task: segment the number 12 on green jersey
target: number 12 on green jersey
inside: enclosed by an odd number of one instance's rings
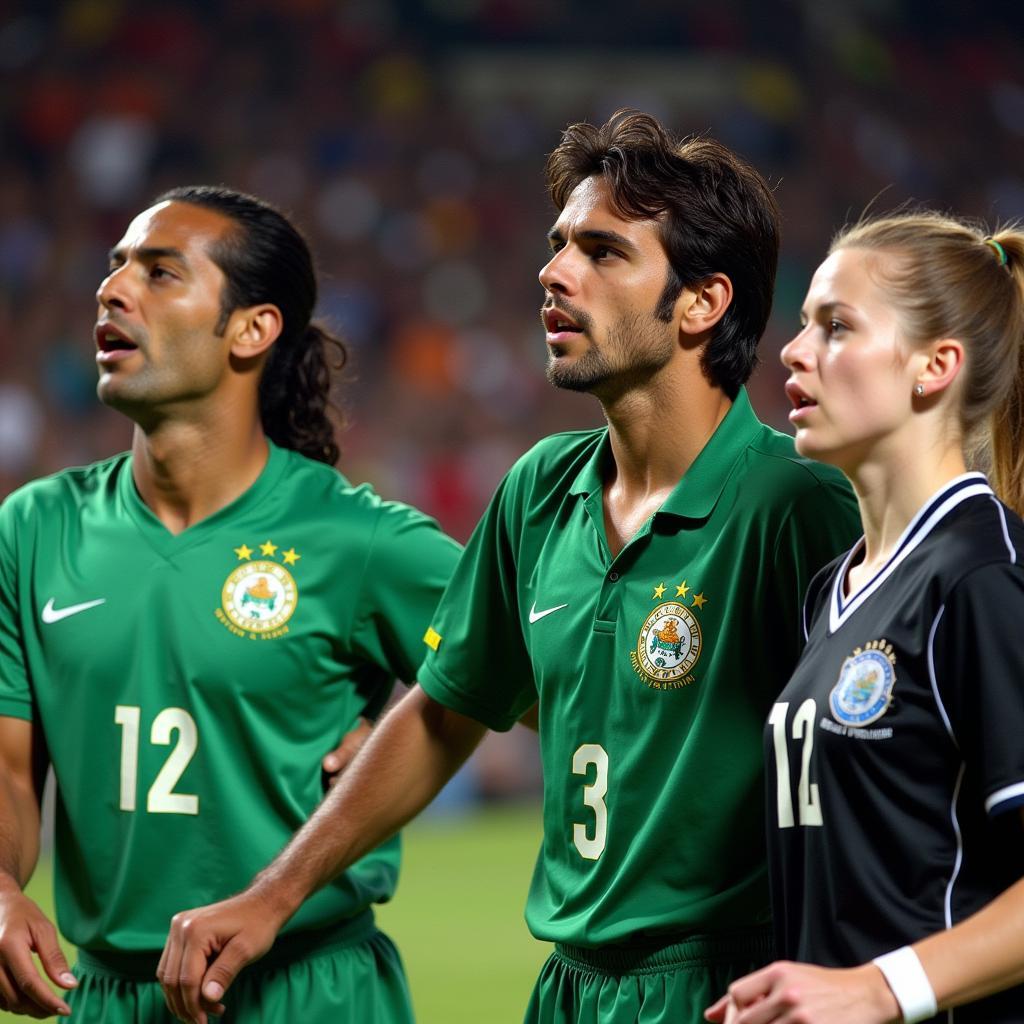
[[[151,813],[199,814],[199,795],[174,792],[174,788],[193,757],[198,746],[198,732],[196,724],[189,712],[181,708],[172,707],[161,710],[154,719],[150,731],[150,742],[155,745],[169,746],[174,732],[178,734],[177,741],[148,790],[146,810]],[[140,741],[141,707],[129,705],[119,705],[115,707],[114,721],[122,730],[120,773],[120,810],[130,812],[136,811],[139,745]]]

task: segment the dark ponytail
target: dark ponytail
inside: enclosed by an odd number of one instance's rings
[[[233,220],[238,229],[211,246],[210,256],[226,276],[219,329],[223,331],[233,310],[265,303],[277,306],[283,316],[282,333],[271,348],[259,385],[259,408],[264,431],[275,444],[300,452],[310,458],[333,465],[340,454],[330,413],[333,372],[342,368],[348,354],[342,341],[311,321],[317,297],[316,279],[310,250],[302,236],[286,217],[263,200],[220,186],[185,186],[163,193],[155,202],[176,201],[210,208]]]
[[[329,411],[332,406],[330,394],[333,373],[344,365],[347,353],[341,341],[316,324],[310,324],[297,344],[286,346],[274,345],[260,381],[259,404],[264,431],[275,444],[295,450],[313,459],[333,465],[337,463],[340,453]],[[332,364],[328,354],[333,348],[336,358]]]

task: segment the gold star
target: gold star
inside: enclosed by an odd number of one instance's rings
[[[688,587],[684,579],[681,584],[677,586],[676,591],[676,597],[685,597],[688,592],[691,588]]]
[[[274,555],[278,547],[268,540],[268,541],[260,545],[260,549],[263,555],[269,557]]]
[[[286,565],[293,565],[302,557],[292,548],[291,548],[283,552],[283,560]]]
[[[663,583],[654,588],[653,599],[660,599],[664,593],[666,588]]]
[[[244,544],[234,550],[239,560],[247,560],[251,558],[253,550]]]
[[[693,596],[693,606],[697,607],[700,609],[702,609],[707,600],[701,592]]]

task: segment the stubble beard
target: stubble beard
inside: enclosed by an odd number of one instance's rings
[[[591,340],[591,346],[572,363],[561,362],[553,353],[549,357],[545,373],[550,384],[561,389],[592,394],[603,400],[614,398],[647,382],[668,364],[675,350],[675,339],[665,321],[654,315],[629,312],[622,315],[609,330],[606,342],[599,348],[594,345],[590,331],[592,323],[586,325],[583,330]]]

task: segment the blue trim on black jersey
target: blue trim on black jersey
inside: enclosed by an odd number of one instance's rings
[[[829,630],[833,633],[868,599],[944,517],[964,500],[980,495],[995,496],[983,473],[971,472],[955,478],[933,495],[914,516],[901,535],[891,555],[875,575],[846,601],[843,596],[844,582],[853,557],[863,547],[864,538],[857,542],[847,555],[833,579],[829,613]]]
[[[1002,813],[1007,810],[1024,805],[1024,781],[1004,787],[990,795],[985,801],[985,810],[991,816]]]
[[[992,500],[996,507],[999,514],[1002,534],[1008,550],[1009,558],[1011,564],[1016,564],[1017,560],[1017,553],[1010,538],[1004,508],[998,499],[993,493]]]
[[[1024,806],[1024,794],[1007,799],[991,805],[988,811],[989,817],[994,817],[1013,809]]]

